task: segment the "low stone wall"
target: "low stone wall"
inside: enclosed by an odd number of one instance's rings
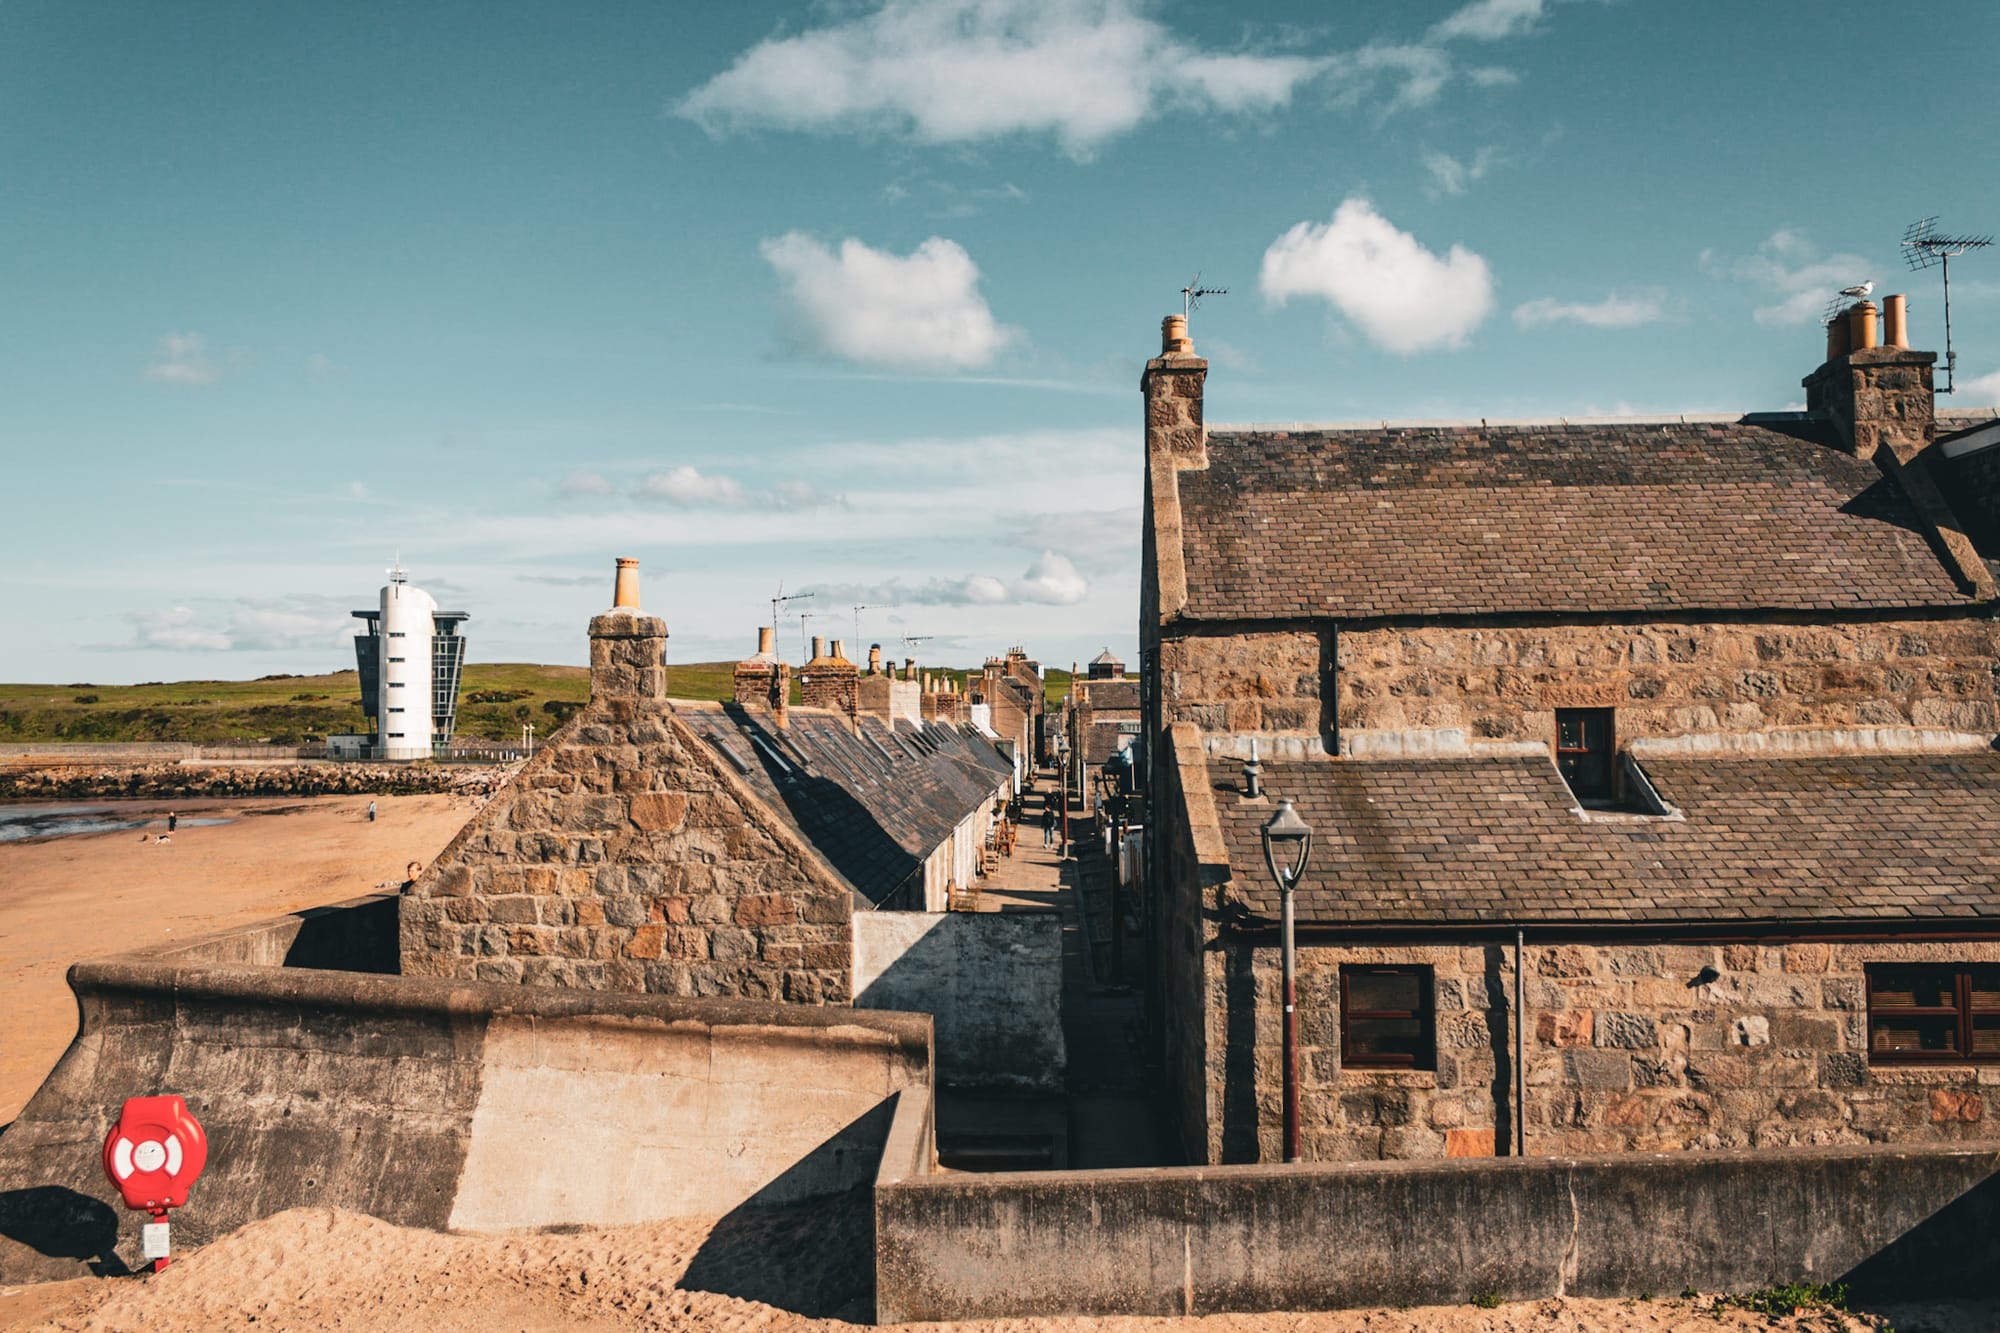
[[[134,954],[76,964],[69,974],[83,1016],[79,1036],[0,1143],[0,1283],[57,1279],[138,1264],[138,1216],[118,1206],[101,1170],[101,1144],[127,1096],[181,1094],[209,1133],[209,1168],[174,1221],[177,1245],[195,1246],[260,1217],[297,1206],[350,1208],[405,1225],[476,1230],[627,1222],[793,1204],[865,1188],[875,1175],[896,1092],[928,1088],[931,1022],[925,1016],[755,1002],[594,993],[301,968],[300,963],[369,965],[394,956],[394,900],[366,899],[338,908],[188,944],[163,955]]]
[[[1987,1295],[2000,1288],[1995,1236],[2000,1224],[2000,1156],[1976,1149],[1866,1149],[1335,1166],[1200,1168],[978,1176],[883,1176],[875,1192],[877,1322],[1061,1315],[1178,1315],[1466,1302],[1483,1295],[1518,1301],[1556,1296],[1625,1297],[1684,1290],[1742,1292],[1792,1280],[1845,1281],[1867,1296]]]
[[[27,762],[0,770],[0,800],[123,798],[128,799],[176,799],[337,795],[490,794],[505,786],[514,772],[507,768],[444,767],[430,764],[378,764],[282,762],[243,766],[192,764],[152,760],[128,762],[92,759],[88,762],[64,761],[45,767],[28,766]]]
[[[862,912],[854,916],[857,1008],[908,1011],[935,1016],[938,1082],[944,1086],[1057,1090],[1063,1087],[1066,1058],[1061,1017],[1062,923],[1055,912],[958,913]]]

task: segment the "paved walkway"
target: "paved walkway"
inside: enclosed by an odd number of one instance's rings
[[[1078,808],[1071,806],[1071,832],[1080,836],[1069,857],[1042,846],[1041,815],[1045,802],[1057,799],[1054,775],[1045,770],[1038,775],[1037,790],[1025,796],[1017,849],[981,887],[981,910],[1058,910],[1064,915],[1063,1006],[1069,1100],[1069,1166],[1082,1169],[1160,1164],[1157,1122],[1139,1054],[1141,1000],[1136,988],[1108,986],[1100,976],[1107,952],[1090,934],[1093,924],[1101,935],[1109,924],[1108,887],[1111,868]],[[1139,960],[1129,957],[1128,973]]]

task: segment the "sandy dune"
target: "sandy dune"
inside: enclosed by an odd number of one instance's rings
[[[76,1033],[76,1006],[63,978],[71,961],[200,934],[359,895],[386,881],[401,881],[407,862],[434,857],[473,813],[474,801],[466,796],[378,797],[378,820],[366,822],[367,797],[117,803],[154,814],[161,832],[169,807],[187,818],[227,817],[229,825],[181,829],[164,845],[131,831],[0,845],[0,1046],[0,1126],[16,1116]]]

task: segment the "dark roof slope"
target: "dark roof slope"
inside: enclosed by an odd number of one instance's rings
[[[1211,429],[1208,468],[1179,474],[1189,616],[1200,618],[1345,617],[1765,609],[1853,609],[1965,604],[1967,599],[1928,546],[1920,523],[1899,491],[1876,467],[1807,437],[1803,418],[1773,416],[1736,421],[1303,430]]]
[[[1317,834],[1296,907],[1302,921],[1375,925],[1864,921],[1877,924],[1946,918],[2000,917],[2000,851],[1991,834],[2000,818],[2000,753],[1648,760],[1643,767],[1663,798],[1686,819],[1582,820],[1550,759],[1538,757],[1386,761],[1266,762],[1264,783],[1271,799],[1251,803],[1240,796],[1241,764],[1217,761],[1208,768],[1232,869],[1232,891],[1261,916],[1276,919],[1279,897],[1262,857],[1259,829],[1280,797],[1290,797]]]
[[[893,729],[880,719],[864,718],[857,737],[839,715],[822,710],[792,709],[785,730],[774,727],[768,714],[731,705],[675,701],[676,712],[782,817],[786,819],[867,902],[878,905],[896,892],[967,815],[992,799],[998,785],[1012,773],[1011,762],[971,727],[899,724]]]

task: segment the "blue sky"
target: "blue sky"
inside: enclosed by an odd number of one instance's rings
[[[1854,0],[1758,4],[1508,0],[1393,5],[854,0],[815,4],[10,4],[0,5],[0,418],[7,475],[0,679],[109,682],[321,670],[350,663],[348,609],[369,605],[392,557],[470,622],[474,659],[582,662],[585,619],[609,600],[613,555],[641,557],[648,608],[667,617],[679,661],[743,656],[777,586],[819,589],[811,631],[868,641],[959,664],[1018,642],[1051,664],[1135,644],[1140,367],[1190,276],[1230,289],[1195,313],[1214,423],[1667,413],[1788,408],[1822,349],[1819,308],[1837,287],[1867,279],[1912,294],[1915,342],[1942,346],[1936,275],[1905,275],[1896,242],[1926,212],[1959,231],[2000,230],[2000,192],[1982,99],[2000,43],[2000,7],[1974,0],[1890,11]],[[2000,250],[1955,266],[1959,407],[2000,400]]]

